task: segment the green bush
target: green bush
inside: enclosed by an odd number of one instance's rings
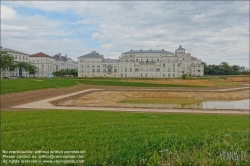
[[[187,77],[187,75],[186,74],[182,74],[181,78],[184,79],[188,78]]]

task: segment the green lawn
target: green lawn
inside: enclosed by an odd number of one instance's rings
[[[177,84],[160,84],[148,83],[128,82],[123,82],[124,79],[115,78],[91,79],[77,79],[57,78],[48,79],[44,78],[45,79],[39,78],[32,78],[28,79],[16,79],[8,80],[2,79],[0,80],[1,88],[1,92],[0,94],[5,94],[15,92],[19,92],[31,90],[43,89],[52,88],[67,87],[77,85],[78,83],[83,84],[93,85],[110,86],[119,86],[140,87],[192,87],[202,87],[200,86],[181,85]]]
[[[222,152],[233,153],[237,152],[237,154],[247,151],[247,156],[249,156],[249,117],[245,116],[219,115],[179,114],[157,114],[135,113],[113,112],[81,111],[40,111],[2,112],[2,132],[2,150],[82,150],[86,151],[85,158],[85,165],[112,165],[117,166],[122,165],[156,165],[160,163],[172,165],[246,165],[250,164],[243,159],[237,161],[230,158],[222,159],[220,156]]]
[[[33,79],[9,79],[11,80],[2,79],[0,80],[1,88],[1,94],[5,94],[15,92],[19,92],[31,90],[45,89],[50,88],[54,88],[67,87],[77,85],[77,84],[76,80],[72,79],[52,78],[54,79],[31,78]]]
[[[152,83],[134,82],[124,82],[122,81],[127,79],[79,79],[79,83],[87,84],[91,85],[95,85],[112,86],[123,86],[140,87],[190,87],[188,88],[197,87],[205,87],[203,86],[188,85],[180,84],[160,84]]]

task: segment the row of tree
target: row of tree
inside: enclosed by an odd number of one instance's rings
[[[204,66],[204,75],[248,75],[250,74],[250,70],[244,67],[245,66],[231,65],[231,66],[226,62],[222,62],[218,65],[207,65],[207,64],[203,62]]]
[[[13,72],[14,71],[17,69],[22,69],[23,71],[23,69],[28,72],[30,73],[28,74],[35,74],[37,71],[36,67],[30,63],[28,62],[18,62],[13,60],[15,59],[11,57],[10,54],[5,51],[1,51],[0,54],[0,70],[3,71]]]
[[[56,71],[52,73],[54,76],[63,77],[67,75],[72,75],[70,76],[77,77],[78,75],[78,71],[75,69],[66,69],[64,70]]]

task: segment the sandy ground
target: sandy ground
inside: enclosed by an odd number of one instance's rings
[[[233,91],[224,92],[227,90],[221,91],[215,91],[217,90],[211,91],[193,91],[185,92],[187,91],[182,92],[182,91],[173,92],[173,90],[134,90],[135,91],[129,90],[110,91],[106,90],[108,91],[97,91],[83,96],[75,99],[65,101],[59,104],[59,105],[66,106],[88,106],[103,107],[101,106],[110,107],[116,107],[120,106],[119,102],[123,100],[140,99],[140,100],[147,99],[182,99],[215,100],[238,100],[249,99],[249,90]]]
[[[79,94],[84,93],[89,91],[98,91],[102,89],[85,89],[87,90],[83,90],[76,92],[72,93],[44,99],[15,106],[11,107],[13,111],[14,110],[17,109],[21,109],[28,110],[26,109],[37,110],[43,110],[47,109],[52,110],[50,109],[69,110],[86,110],[107,111],[114,111],[135,112],[144,112],[165,113],[188,113],[217,114],[234,114],[245,115],[249,115],[249,110],[216,110],[188,109],[161,109],[141,108],[121,108],[103,107],[105,106],[99,107],[91,107],[77,106],[79,107],[71,106],[55,106],[50,103],[50,101],[52,101],[56,100],[70,96]],[[218,92],[224,93],[226,93],[222,91],[228,91],[226,90],[218,90]],[[239,89],[230,89],[234,91]],[[245,87],[245,89],[250,89],[249,88],[249,87]],[[91,95],[97,93],[95,92],[94,93],[90,93]],[[216,90],[214,90],[210,92],[214,92]],[[249,95],[249,90],[247,90],[247,91]],[[129,89],[126,90],[129,91]]]

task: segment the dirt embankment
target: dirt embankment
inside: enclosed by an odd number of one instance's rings
[[[69,100],[59,104],[59,105],[84,106],[118,106],[120,101],[128,99],[161,99],[183,99],[216,100],[237,100],[248,99],[249,97],[249,90],[245,90],[230,92],[183,92],[151,91],[138,91],[134,90],[136,91],[99,91],[88,94],[82,97],[71,100]]]
[[[42,90],[35,90],[31,91],[14,93],[2,95],[0,95],[1,103],[1,109],[5,109],[10,108],[13,106],[27,103],[44,99],[48,98],[62,95],[70,93],[79,91],[80,90],[88,89],[89,87],[89,86],[81,84],[78,85],[73,87],[64,88],[60,88],[56,89],[54,88]]]

